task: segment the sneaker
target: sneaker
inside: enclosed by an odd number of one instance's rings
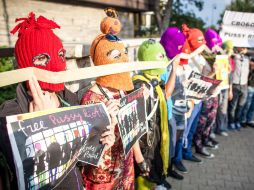
[[[172,170],[168,173],[168,177],[169,176],[175,179],[179,180],[183,180],[185,178],[183,176],[178,173],[174,170]]]
[[[210,148],[210,149],[214,149],[215,150],[219,148],[218,145],[219,144],[213,144],[213,142],[212,141],[208,141],[205,145],[204,143],[204,146]]]
[[[208,152],[204,146],[200,151],[196,151],[197,154],[199,154],[205,158],[210,158],[208,159],[213,158],[215,157],[214,154]]]
[[[243,124],[242,122],[240,123],[241,127],[246,128],[248,127],[248,124],[244,122]]]
[[[252,123],[246,123],[247,126],[253,128],[254,128],[254,124]]]
[[[211,138],[208,140],[211,141],[213,145],[219,145],[219,142]]]
[[[230,125],[229,123],[228,129],[232,131],[233,131],[237,128],[235,128],[235,124],[233,123],[232,123]]]
[[[240,123],[236,123],[235,126],[236,130],[239,131],[240,131],[241,125]]]
[[[175,168],[181,172],[184,173],[188,173],[187,169],[186,168],[181,161],[180,162],[174,163]]]
[[[185,158],[183,159],[193,162],[195,162],[201,164],[204,162],[202,160],[193,155],[189,158]]]
[[[228,137],[228,133],[224,131],[220,133],[221,136]]]
[[[170,183],[165,180],[163,180],[162,184],[167,190],[172,188]]]
[[[215,139],[216,138],[216,134],[212,132],[210,135],[210,139],[211,138]]]

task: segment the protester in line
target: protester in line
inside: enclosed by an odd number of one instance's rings
[[[249,127],[254,127],[254,58],[252,57],[250,61],[250,70],[248,80],[248,95],[246,103],[243,109],[242,115],[241,118],[241,125],[246,126],[244,127],[251,126]]]
[[[149,89],[150,95],[146,102],[147,111],[147,115],[153,114],[151,118],[148,122],[148,133],[140,139],[140,146],[144,157],[150,168],[149,175],[145,176],[142,176],[142,172],[137,166],[135,169],[135,173],[137,178],[136,189],[140,189],[140,190],[157,188],[164,189],[170,189],[171,185],[166,181],[166,177],[169,165],[169,147],[170,135],[168,127],[168,113],[165,95],[164,91],[165,85],[160,79],[160,75],[166,71],[165,69],[154,69],[150,70],[146,70],[137,75],[133,76],[134,85],[136,90],[144,85]],[[138,51],[138,61],[167,61],[166,53],[160,43],[152,39],[149,39],[141,44]]]
[[[170,145],[170,157],[171,161],[170,166],[168,171],[168,175],[176,179],[181,180],[183,179],[183,176],[177,173],[174,168],[173,163],[173,159],[175,156],[176,143],[179,139],[182,132],[181,130],[178,130],[179,125],[177,126],[175,121],[173,117],[173,102],[171,97],[174,92],[176,96],[175,83],[177,79],[179,82],[179,78],[176,73],[177,73],[178,65],[178,60],[174,60],[173,63],[168,66],[167,70],[168,71],[161,75],[161,78],[166,84],[165,88],[167,100],[168,114],[169,125],[170,135],[170,139],[172,143]],[[184,35],[178,28],[174,27],[168,27],[164,32],[161,37],[160,43],[161,43],[164,48],[166,52],[166,54],[169,59],[173,59],[173,58],[177,59],[179,58],[174,57],[181,53],[185,40],[185,36]]]
[[[100,165],[97,167],[90,165],[85,166],[83,171],[84,181],[87,190],[104,189],[110,190],[119,189],[130,190],[134,189],[134,162],[133,158],[135,155],[135,160],[139,165],[145,176],[149,170],[140,150],[138,142],[135,144],[130,152],[125,156],[119,131],[116,125],[114,131],[116,138],[115,143],[111,148],[104,152]],[[101,32],[104,33],[97,36],[92,43],[90,50],[90,55],[95,66],[102,65],[113,64],[121,62],[128,62],[128,57],[127,52],[122,41],[115,35],[119,33],[121,29],[121,24],[117,16],[117,13],[112,9],[106,9],[105,11],[107,15],[101,22]],[[116,102],[120,108],[120,98],[125,96],[126,92],[134,89],[130,73],[126,73],[122,73],[103,76],[96,78],[96,82],[83,96],[81,104],[87,104],[110,101]],[[118,113],[119,108],[114,110]],[[112,123],[116,124],[117,120]]]
[[[201,105],[201,101],[196,101],[192,100],[188,102],[187,111],[189,112],[184,114],[184,118],[186,118],[185,123],[184,134],[183,132],[182,138],[179,139],[177,149],[176,148],[177,155],[174,159],[174,164],[176,168],[180,171],[184,173],[188,172],[187,168],[183,165],[182,160],[183,158],[192,162],[201,163],[202,161],[198,158],[192,154],[191,148],[193,136],[195,132]],[[204,44],[205,44],[203,33],[198,29],[194,28],[190,29],[185,23],[182,27],[183,34],[185,35],[186,39],[184,46],[182,51],[186,53],[190,53],[194,51]],[[205,61],[201,55],[197,55],[186,62],[182,65],[182,69],[184,74],[184,78],[182,82],[186,80],[189,76],[192,71],[199,73],[201,73],[204,65],[205,65]],[[187,119],[187,114],[189,116]]]
[[[249,63],[249,59],[246,55],[247,51],[247,48],[241,47],[237,47],[236,49],[236,53],[234,58],[235,62],[235,67],[234,69],[232,83],[233,83],[232,87],[233,95],[233,99],[229,102],[228,111],[228,117],[229,129],[235,129],[240,130],[241,126],[240,121],[241,123],[241,117],[243,109],[247,99],[248,91],[248,85]]]
[[[34,13],[30,13],[28,17],[16,20],[21,22],[10,32],[14,34],[18,32],[18,39],[15,46],[15,55],[17,62],[19,68],[33,67],[55,72],[64,71],[66,67],[65,52],[63,45],[59,38],[53,33],[52,29],[61,28],[56,23],[41,16],[36,19]],[[3,103],[0,108],[0,117],[5,117],[10,115],[21,114],[61,107],[65,107],[78,104],[77,96],[73,94],[64,88],[64,83],[54,84],[38,81],[34,77],[26,83],[22,83],[17,86],[16,93],[17,98]],[[4,185],[10,189],[18,189],[17,177],[13,157],[5,123],[1,123],[0,128],[0,152],[2,152],[6,158],[9,170],[11,173],[8,183]],[[82,178],[78,168],[74,167],[55,189],[67,190],[71,188],[76,189],[83,190]],[[110,147],[114,141],[114,135],[111,131],[103,134],[107,136],[108,138],[102,142]],[[115,116],[114,108],[118,106],[114,105],[110,105],[109,111],[114,118]],[[48,185],[43,187],[47,189],[51,188],[49,183]]]

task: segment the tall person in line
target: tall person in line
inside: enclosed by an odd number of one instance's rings
[[[18,32],[18,39],[15,46],[15,55],[17,62],[19,68],[23,68],[32,67],[39,68],[44,70],[57,72],[66,70],[65,50],[62,43],[58,37],[53,33],[52,29],[59,28],[61,27],[54,22],[55,21],[49,20],[42,16],[36,18],[34,13],[31,12],[27,18],[21,18],[16,20],[21,22],[10,32],[14,34]],[[10,115],[21,114],[62,107],[67,107],[73,105],[80,105],[76,95],[65,89],[64,83],[55,84],[42,82],[33,77],[33,78],[26,82],[18,84],[16,91],[16,98],[3,103],[0,108],[0,117],[5,117]],[[7,161],[6,167],[9,175],[2,176],[2,172],[0,172],[0,177],[6,181],[6,182],[2,188],[6,190],[12,189],[10,190],[18,189],[17,176],[11,147],[7,132],[6,125],[0,124],[0,152],[3,154]],[[69,190],[70,188],[78,190],[84,190],[83,181],[78,167],[74,167],[60,184],[54,189]],[[114,141],[114,134],[110,132],[102,134],[112,138],[105,139],[102,143],[111,146]],[[116,104],[108,109],[111,114],[114,115],[114,109]],[[43,186],[47,189],[52,187]]]

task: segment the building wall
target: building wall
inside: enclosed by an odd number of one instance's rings
[[[15,42],[17,38],[17,34],[13,36],[8,33],[15,25],[15,18],[26,17],[31,10],[37,15],[42,15],[48,18],[53,20],[61,26],[61,29],[54,29],[55,32],[60,38],[64,43],[74,43],[91,44],[92,40],[101,32],[99,28],[101,19],[106,16],[102,8],[95,8],[87,7],[79,5],[63,4],[59,3],[30,0],[0,0],[0,46],[6,45],[7,46],[14,46]],[[119,12],[119,16],[123,26],[122,32],[118,35],[122,38],[130,38],[134,37],[134,17],[133,13],[127,12]],[[9,35],[10,43],[9,45],[8,34]]]

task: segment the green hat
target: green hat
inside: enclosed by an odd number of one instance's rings
[[[161,44],[152,39],[151,39],[144,41],[140,46],[138,52],[138,60],[141,61],[168,61],[165,50]],[[160,69],[162,68],[158,69],[145,70],[142,72],[152,75],[158,75],[162,74],[166,72],[166,69]]]
[[[229,53],[230,55],[234,53],[233,52],[234,44],[232,40],[228,40],[224,42],[222,46],[223,48],[223,50],[224,48],[228,55]]]

